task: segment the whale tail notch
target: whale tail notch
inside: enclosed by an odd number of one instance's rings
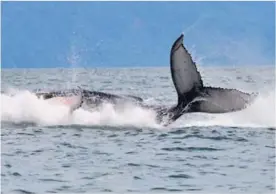
[[[182,34],[174,43],[171,49],[170,59],[172,79],[178,96],[178,104],[174,107],[173,107],[168,111],[170,116],[169,122],[172,122],[179,118],[181,115],[187,112],[223,113],[231,112],[241,110],[245,108],[248,103],[252,100],[252,96],[248,94],[235,89],[230,89],[210,87],[204,87],[202,79],[194,61],[193,61],[191,56],[184,46],[183,41],[184,35]]]

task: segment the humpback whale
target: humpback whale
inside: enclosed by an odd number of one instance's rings
[[[85,104],[89,107],[98,108],[103,102],[108,102],[114,104],[118,104],[127,102],[134,103],[144,108],[154,110],[156,113],[156,119],[160,124],[167,125],[175,121],[185,113],[193,113],[197,112],[212,113],[225,113],[237,111],[244,109],[249,104],[252,102],[256,95],[240,91],[236,89],[231,89],[216,87],[204,86],[201,76],[190,54],[185,47],[183,43],[184,34],[181,34],[172,45],[170,53],[170,67],[172,80],[177,94],[177,104],[171,107],[146,105],[142,98],[130,95],[122,96],[100,92],[86,90],[81,88],[64,91],[58,91],[42,93],[36,93],[37,96],[41,96],[45,99],[48,99],[60,97],[67,98],[75,96],[75,102],[73,103],[71,111],[74,111]]]

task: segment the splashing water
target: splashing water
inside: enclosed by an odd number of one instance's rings
[[[240,111],[228,113],[220,114],[210,114],[196,113],[192,115],[184,115],[185,118],[181,119],[182,126],[188,127],[195,126],[215,126],[215,125],[219,126],[240,127],[271,127],[276,128],[275,111],[275,94],[276,93],[272,92],[267,95],[263,95],[261,94],[256,98],[254,102],[245,109]]]
[[[99,111],[91,112],[83,109],[79,109],[70,114],[69,108],[65,105],[39,99],[31,92],[38,89],[53,90],[60,90],[80,86],[86,89],[124,95],[129,94],[142,97],[146,104],[158,104],[166,106],[171,106],[177,102],[177,95],[170,77],[169,68],[133,68],[96,69],[3,69],[2,76],[1,112],[2,165],[2,187],[5,192],[37,193],[46,192],[103,192],[110,191],[115,192],[134,191],[141,192],[150,191],[173,191],[188,192],[197,190],[204,193],[221,192],[273,193],[275,189],[275,130],[269,130],[275,127],[275,67],[251,67],[211,68],[201,68],[204,85],[219,87],[234,88],[247,92],[256,92],[261,93],[254,103],[244,110],[225,114],[213,114],[199,113],[185,114],[169,126],[164,128],[155,122],[155,113],[132,105],[127,105],[115,110],[111,104],[105,104]]]
[[[15,123],[33,123],[39,125],[49,126],[54,125],[96,125],[119,126],[130,126],[143,127],[160,128],[161,126],[156,123],[155,116],[156,116],[155,112],[130,104],[125,106],[119,110],[115,109],[111,104],[104,104],[100,110],[91,112],[81,108],[70,114],[69,107],[62,104],[52,103],[46,100],[38,99],[34,94],[29,91],[19,91],[11,90],[13,95],[7,94],[1,94],[1,118],[2,122]],[[267,95],[261,95],[254,101],[252,105],[241,111],[223,114],[213,114],[199,113],[185,114],[178,120],[169,126],[170,127],[210,126],[216,125],[221,126],[246,127],[276,127],[275,116],[275,95],[273,91]]]
[[[1,117],[2,121],[16,123],[26,122],[34,123],[40,125],[71,125],[75,124],[82,125],[109,125],[113,126],[128,125],[133,125],[142,127],[144,126],[151,127],[158,126],[155,122],[155,113],[151,111],[142,109],[142,108],[136,106],[130,105],[125,106],[122,110],[119,111],[114,109],[112,105],[107,103],[98,111],[91,112],[83,109],[79,109],[70,114],[70,108],[63,104],[51,103],[51,101],[39,99],[32,93],[28,91],[21,91],[16,94],[12,96],[5,94],[1,94],[1,101],[2,105],[1,110]]]

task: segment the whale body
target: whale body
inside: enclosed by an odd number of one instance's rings
[[[208,113],[227,113],[242,110],[255,99],[256,95],[240,91],[236,89],[231,89],[216,87],[204,86],[201,76],[190,54],[185,47],[183,43],[184,34],[181,34],[172,45],[170,53],[170,67],[172,80],[174,84],[177,95],[177,102],[173,107],[161,106],[154,106],[145,104],[142,98],[136,96],[126,95],[125,96],[94,91],[91,91],[80,88],[61,91],[55,91],[43,93],[36,93],[37,96],[46,99],[50,99],[60,97],[67,98],[75,96],[75,101],[72,105],[71,111],[73,111],[84,105],[84,104],[89,107],[96,108],[106,102],[114,104],[114,105],[122,103],[133,103],[144,108],[154,110],[156,113],[156,118],[157,122],[166,126],[167,125],[175,121],[184,114],[189,113],[201,112]]]

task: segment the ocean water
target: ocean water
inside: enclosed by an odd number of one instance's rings
[[[169,68],[141,68],[57,69],[2,69],[1,118],[1,187],[2,193],[38,193],[53,192],[62,193],[75,192],[140,192],[144,193],[173,191],[197,193],[275,193],[275,67],[199,67],[204,84],[209,85],[230,88],[235,88],[248,92],[258,92],[259,96],[252,105],[241,111],[232,113],[214,115],[203,113],[186,114],[172,124],[166,127],[159,126],[155,121],[155,113],[133,106],[128,106],[119,112],[115,111],[110,104],[106,104],[99,112],[91,112],[81,109],[75,111],[72,115],[68,114],[68,107],[61,105],[57,106],[38,99],[32,94],[32,90],[39,89],[58,89],[73,88],[80,86],[87,89],[122,94],[130,94],[140,96],[149,104],[159,104],[171,106],[176,103],[176,93],[170,75]]]

